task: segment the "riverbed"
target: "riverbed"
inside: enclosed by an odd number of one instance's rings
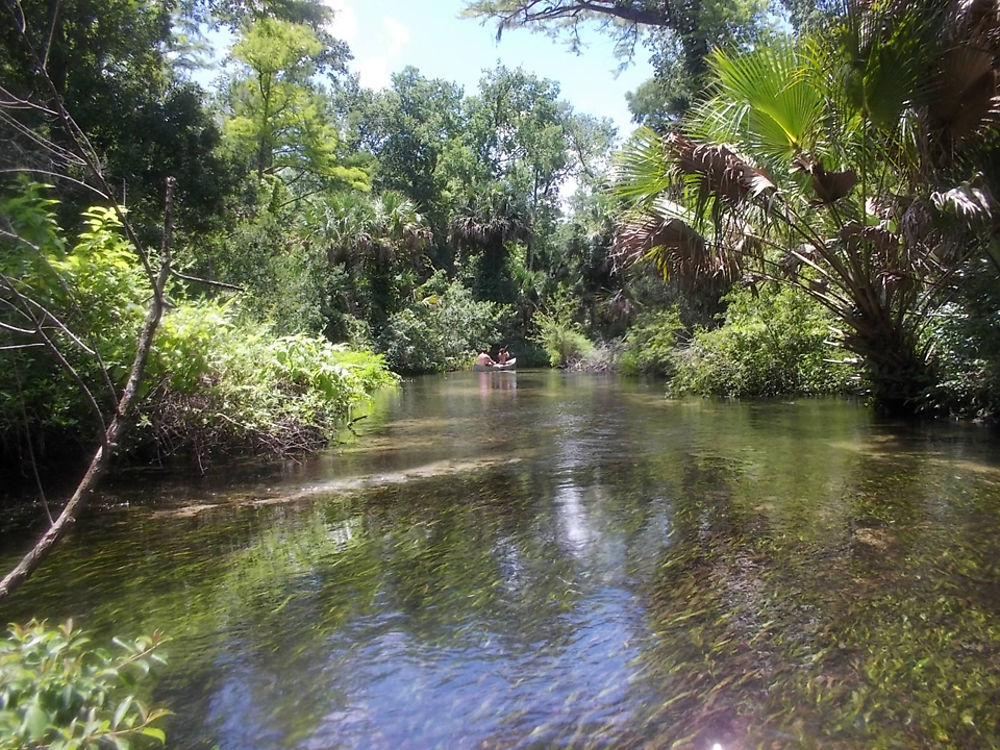
[[[0,612],[6,622],[34,616],[75,622],[101,638],[160,630],[170,638],[155,697],[176,714],[166,725],[170,748],[692,747],[997,747],[1000,725],[1000,458],[996,435],[975,425],[883,421],[859,401],[811,399],[747,403],[666,399],[659,384],[550,371],[448,374],[416,379],[380,396],[351,439],[319,457],[254,468],[215,468],[204,478],[139,475],[109,485],[69,538]],[[7,539],[5,559],[11,560],[21,540]]]

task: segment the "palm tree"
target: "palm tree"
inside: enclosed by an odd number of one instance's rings
[[[515,293],[508,263],[509,243],[527,242],[531,237],[531,222],[527,208],[501,186],[488,186],[471,192],[455,213],[450,223],[449,240],[463,251],[463,259],[467,262],[471,261],[475,270],[473,288],[477,298],[500,302],[511,302]]]
[[[994,65],[999,27],[996,0],[969,2],[858,2],[820,39],[781,41],[737,57],[717,50],[711,57],[712,94],[687,117],[683,134],[640,131],[621,156],[619,190],[635,207],[618,231],[614,253],[621,264],[650,256],[664,272],[681,276],[715,275],[748,282],[768,279],[797,286],[832,311],[843,324],[843,344],[861,357],[876,400],[887,409],[913,411],[934,377],[926,328],[930,313],[946,299],[962,261],[988,240],[992,199],[976,173],[975,155],[984,131],[994,127],[993,107],[998,91]]]
[[[306,212],[306,219],[314,237],[325,245],[328,261],[331,267],[343,266],[346,284],[333,292],[341,301],[335,307],[347,313],[366,320],[377,332],[406,296],[406,286],[412,283],[432,239],[431,230],[413,202],[396,192],[388,191],[375,198],[357,193],[343,193],[311,204]]]

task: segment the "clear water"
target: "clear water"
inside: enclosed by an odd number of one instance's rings
[[[167,729],[171,748],[671,747],[997,747],[1000,739],[1000,454],[995,436],[973,426],[880,423],[863,405],[842,401],[739,403],[664,400],[658,386],[554,372],[454,374],[411,381],[383,397],[360,427],[361,439],[315,459],[258,470],[233,469],[196,481],[142,477],[113,485],[44,567],[0,611],[6,621],[36,616],[58,621],[69,617],[101,636],[162,630],[172,638],[155,697],[176,712]],[[7,539],[8,559],[23,540]]]

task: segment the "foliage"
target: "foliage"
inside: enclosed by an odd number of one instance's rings
[[[534,315],[532,321],[538,331],[531,338],[544,348],[548,354],[550,365],[554,367],[565,367],[570,366],[592,353],[595,348],[594,344],[584,335],[579,324],[573,320],[575,304],[571,297],[564,295],[554,299],[549,308],[537,311]]]
[[[984,262],[969,265],[960,296],[942,308],[931,323],[933,331],[932,340],[939,346],[936,355],[938,378],[930,398],[954,415],[995,423],[1000,419],[1000,314],[1000,278],[995,267]]]
[[[332,286],[325,249],[311,240],[312,227],[304,226],[306,218],[289,186],[275,175],[258,176],[251,172],[240,183],[241,204],[239,215],[225,234],[200,237],[195,249],[199,257],[194,261],[192,271],[240,287],[242,309],[256,319],[271,321],[276,331],[283,334],[322,331],[330,314]]]
[[[625,374],[647,374],[670,378],[674,370],[674,359],[678,342],[678,332],[684,331],[679,312],[675,306],[671,309],[646,312],[636,317],[629,329],[624,341],[624,348],[620,360],[620,369]]]
[[[186,450],[199,460],[213,453],[233,453],[251,449],[286,452],[322,445],[377,388],[394,380],[379,357],[369,352],[354,352],[300,332],[279,338],[265,325],[235,316],[235,304],[212,300],[184,301],[178,288],[173,307],[164,317],[150,356],[143,393],[140,428],[133,436],[132,450],[159,457]],[[21,242],[5,241],[0,270],[9,281],[1,320],[21,327],[33,308],[17,307],[28,291],[49,317],[38,320],[65,353],[66,366],[59,367],[46,347],[13,348],[2,352],[9,365],[1,374],[0,418],[6,435],[24,434],[23,440],[59,448],[52,435],[77,436],[91,430],[95,417],[75,378],[91,383],[99,398],[122,383],[135,348],[135,333],[141,323],[148,284],[136,266],[130,245],[120,236],[118,221],[111,209],[95,208],[86,213],[87,227],[69,251],[52,213],[52,202],[42,199],[37,188],[29,188],[24,196],[7,199],[0,207]],[[110,410],[111,399],[100,399],[105,419]],[[5,340],[16,342],[12,328],[3,330]],[[108,373],[112,382],[104,382],[102,369]]]
[[[736,290],[727,296],[728,306],[723,327],[712,330],[698,329],[687,346],[675,352],[670,361],[676,372],[671,383],[672,391],[740,398],[794,394],[824,394],[848,392],[855,372],[844,351],[828,340],[836,335],[831,328],[831,316],[794,288],[764,286],[756,297],[749,289]]]
[[[364,405],[377,389],[395,382],[395,378],[387,371],[381,357],[304,334],[276,337],[263,325],[236,320],[225,304],[203,302],[182,304],[166,316],[148,365],[154,386],[143,405],[137,449],[160,457],[185,452],[200,462],[216,453],[231,454],[252,450],[285,454],[322,447],[349,420],[354,410]]]
[[[166,736],[157,724],[168,712],[161,708],[149,708],[145,702],[151,667],[165,662],[156,651],[164,639],[157,634],[132,640],[114,639],[115,651],[92,646],[90,638],[73,627],[72,620],[57,628],[48,628],[44,622],[32,621],[25,625],[11,625],[8,637],[0,642],[0,748],[46,747],[56,749],[113,747],[122,750],[139,746],[164,745]]]
[[[220,132],[203,103],[207,98],[202,88],[184,80],[170,65],[171,15],[167,5],[122,0],[68,0],[55,5],[44,3],[5,3],[5,23],[0,24],[0,75],[6,94],[2,103],[4,148],[0,150],[0,169],[62,175],[77,179],[86,171],[77,155],[61,148],[47,150],[36,136],[49,137],[64,148],[69,140],[63,124],[47,113],[53,108],[52,95],[57,93],[100,157],[104,173],[130,208],[130,218],[145,239],[156,239],[162,207],[164,178],[175,177],[176,220],[180,231],[203,229],[213,221],[229,184],[228,167],[216,150]],[[94,200],[94,194],[71,179],[56,182],[57,195],[64,205],[63,219],[72,223]],[[40,80],[13,21],[14,8],[25,23],[26,36],[38,54],[43,53],[54,93]],[[25,105],[19,98],[43,105],[42,109]]]
[[[621,342],[613,340],[593,343],[591,347],[572,360],[568,368],[574,371],[590,373],[610,373],[619,371],[622,352]]]
[[[862,358],[876,398],[885,408],[913,412],[933,378],[933,364],[920,344],[930,314],[942,301],[958,266],[985,244],[991,209],[975,177],[977,151],[992,123],[989,103],[997,88],[990,55],[981,48],[993,44],[997,16],[981,16],[976,9],[927,2],[903,5],[858,3],[822,37],[802,42],[781,39],[742,55],[716,50],[711,59],[712,95],[688,115],[684,134],[659,135],[641,130],[621,161],[622,193],[639,207],[619,232],[618,251],[623,260],[652,256],[669,273],[770,279],[793,285],[832,311],[845,331],[845,344]]]
[[[386,191],[374,198],[360,193],[346,193],[307,200],[301,217],[302,235],[308,245],[318,245],[325,253],[327,262],[326,277],[336,272],[341,285],[331,289],[328,315],[333,316],[335,311],[364,320],[376,334],[383,328],[388,317],[399,310],[411,294],[417,272],[424,268],[424,252],[432,240],[430,229],[412,201],[395,191]]]
[[[457,280],[449,283],[440,270],[416,291],[417,301],[392,316],[378,340],[377,347],[384,355],[389,366],[393,371],[405,374],[436,372],[464,367],[468,359],[482,347],[488,347],[500,338],[500,329],[507,312],[504,307],[493,302],[476,300],[468,289]]]
[[[49,433],[50,441],[39,440],[40,446],[48,443],[58,450],[60,438],[89,432],[97,421],[109,419],[117,386],[124,382],[135,348],[135,338],[144,316],[144,303],[150,293],[149,281],[136,264],[134,252],[121,235],[120,222],[112,209],[95,207],[84,213],[85,227],[71,247],[55,220],[55,201],[43,197],[43,186],[24,184],[20,193],[0,199],[0,219],[8,230],[0,240],[0,323],[4,324],[0,338],[5,348],[0,351],[0,430],[11,436],[25,430],[25,435]],[[79,384],[89,384],[94,400],[89,401]]]
[[[341,181],[362,188],[367,187],[367,176],[359,170],[337,164],[338,134],[326,116],[327,103],[317,90],[313,78],[323,46],[316,34],[306,26],[272,18],[263,18],[244,30],[231,53],[243,69],[232,81],[228,94],[231,115],[225,125],[226,135],[237,148],[247,155],[258,176],[283,170],[304,171],[319,177]]]

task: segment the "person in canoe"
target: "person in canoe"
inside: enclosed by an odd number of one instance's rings
[[[506,364],[510,359],[510,355],[506,346],[500,348],[498,353],[497,362],[502,365]]]
[[[475,361],[475,366],[486,367],[493,367],[496,363],[485,348],[482,348]]]

